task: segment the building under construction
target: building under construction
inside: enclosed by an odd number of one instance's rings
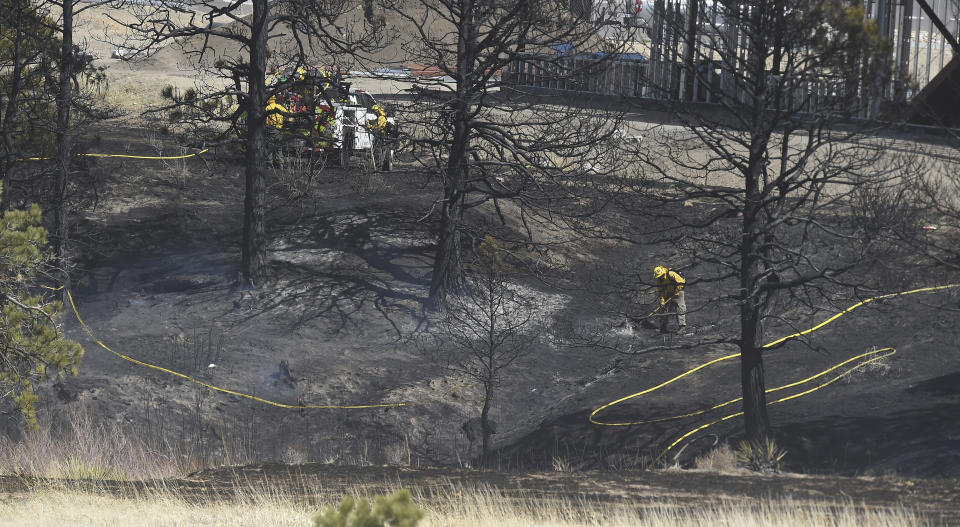
[[[657,0],[642,2],[622,1],[622,12],[610,16],[611,2],[578,2],[580,11],[592,6],[606,22],[615,21],[637,28],[624,39],[621,52],[603,57],[591,50],[572,50],[560,44],[554,46],[555,55],[531,55],[527,60],[515,63],[504,77],[518,85],[543,91],[576,92],[610,96],[707,103],[716,103],[724,97],[737,96],[736,68],[744,66],[749,49],[748,34],[735,20],[744,20],[756,6],[756,2],[746,2]],[[871,119],[884,118],[904,119],[919,123],[953,127],[960,127],[960,49],[956,41],[960,30],[960,0],[853,0],[842,8],[860,8],[871,30],[884,39],[889,52],[881,68],[856,65],[835,76],[827,69],[791,82],[792,89],[802,92],[802,111],[811,113],[830,112],[833,104],[848,104],[852,97],[858,100],[856,117]],[[790,1],[772,2],[773,9],[789,9]],[[767,64],[767,75],[778,75],[776,64]]]

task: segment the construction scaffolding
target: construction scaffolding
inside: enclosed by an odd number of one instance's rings
[[[740,71],[730,71],[731,67],[743,68],[748,52],[747,35],[735,23],[727,24],[724,19],[736,20],[754,8],[752,2],[730,2],[674,0],[654,0],[652,15],[639,33],[623,46],[628,52],[610,56],[556,46],[556,56],[532,55],[509,66],[504,78],[508,82],[536,90],[579,92],[608,96],[649,98],[668,101],[716,102],[722,97],[740,97],[734,77]],[[790,79],[790,85],[803,103],[802,111],[814,113],[831,110],[834,105],[848,104],[852,97],[858,99],[859,117],[877,117],[881,111],[882,102],[904,103],[916,96],[955,58],[957,36],[960,32],[960,0],[861,0],[864,16],[875,23],[877,32],[888,40],[892,52],[882,74],[862,66],[860,76],[835,76],[826,71],[799,79]],[[774,76],[778,69],[769,63],[768,68]]]

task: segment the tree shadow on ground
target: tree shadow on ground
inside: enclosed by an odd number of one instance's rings
[[[269,252],[272,282],[260,292],[259,313],[274,310],[287,311],[293,318],[293,328],[323,317],[331,321],[330,332],[334,334],[348,327],[356,316],[370,314],[371,309],[379,313],[401,337],[404,320],[420,319],[428,289],[435,242],[427,226],[416,222],[410,215],[397,211],[371,211],[359,206],[316,216],[293,224],[274,224],[273,242]]]
[[[877,416],[830,416],[810,421],[785,424],[777,428],[778,439],[789,452],[790,468],[805,472],[849,475],[894,473],[906,476],[952,478],[960,477],[960,425],[955,418],[960,410],[960,405],[955,402],[945,402],[931,406]]]

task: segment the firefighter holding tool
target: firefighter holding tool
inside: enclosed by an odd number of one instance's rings
[[[686,283],[684,278],[677,272],[662,266],[655,266],[654,271],[654,276],[657,281],[657,291],[660,304],[660,333],[667,333],[670,319],[675,317],[678,325],[677,332],[682,332],[686,326],[686,310],[685,297],[683,289]]]

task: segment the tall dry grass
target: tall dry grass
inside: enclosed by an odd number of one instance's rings
[[[708,451],[695,459],[694,466],[696,469],[723,473],[735,473],[739,468],[735,453],[732,447],[726,443],[721,443],[720,445]]]
[[[181,454],[181,450],[171,445],[149,445],[128,435],[116,424],[97,423],[85,412],[77,412],[71,416],[70,422],[63,426],[55,426],[48,420],[41,420],[37,429],[27,431],[21,441],[15,441],[5,436],[0,436],[0,474],[54,478],[100,480],[145,480],[171,477],[184,474],[199,463],[188,455]]]
[[[631,527],[641,525],[645,527],[796,527],[883,527],[924,526],[932,524],[918,512],[905,507],[865,508],[849,503],[808,503],[789,499],[769,500],[681,503],[668,500],[651,505],[600,503],[583,499],[545,499],[541,496],[506,495],[494,489],[451,489],[439,496],[415,496],[415,501],[429,513],[420,526],[429,527],[571,527],[576,526]],[[308,505],[303,496],[295,497],[276,489],[243,488],[230,499],[213,497],[204,501],[182,495],[171,489],[144,491],[132,497],[122,498],[104,493],[82,492],[55,485],[37,489],[26,495],[0,500],[0,525],[56,525],[195,526],[217,525],[271,527],[312,525],[311,518],[324,504],[333,505],[335,500],[325,500],[322,487],[313,488],[314,495],[320,497],[319,504]]]
[[[308,526],[310,516],[313,511],[295,503],[268,500],[235,502],[222,501],[207,503],[191,502],[175,494],[158,494],[126,499],[92,493],[50,490],[31,494],[11,500],[0,501],[0,526],[24,526],[71,525],[94,526],[208,526]]]
[[[237,480],[231,488],[214,491],[192,488],[184,490],[165,478],[180,476],[210,463],[172,445],[151,446],[125,435],[119,426],[98,424],[82,411],[61,429],[46,423],[17,442],[0,437],[0,473],[28,476],[29,490],[13,495],[0,493],[0,525],[114,525],[137,526],[216,525],[271,527],[311,525],[311,517],[324,506],[336,504],[341,496],[324,488],[322,478],[298,477],[266,483]],[[814,503],[789,499],[741,500],[706,499],[690,503],[639,495],[637,503],[602,503],[584,498],[545,496],[541,493],[453,487],[414,490],[415,501],[429,513],[422,526],[439,527],[474,527],[673,526],[813,526],[868,527],[923,526],[932,524],[919,511],[903,506],[867,507],[850,502]],[[93,483],[89,481],[158,480],[145,486]],[[357,488],[350,494],[370,498],[370,489]]]

